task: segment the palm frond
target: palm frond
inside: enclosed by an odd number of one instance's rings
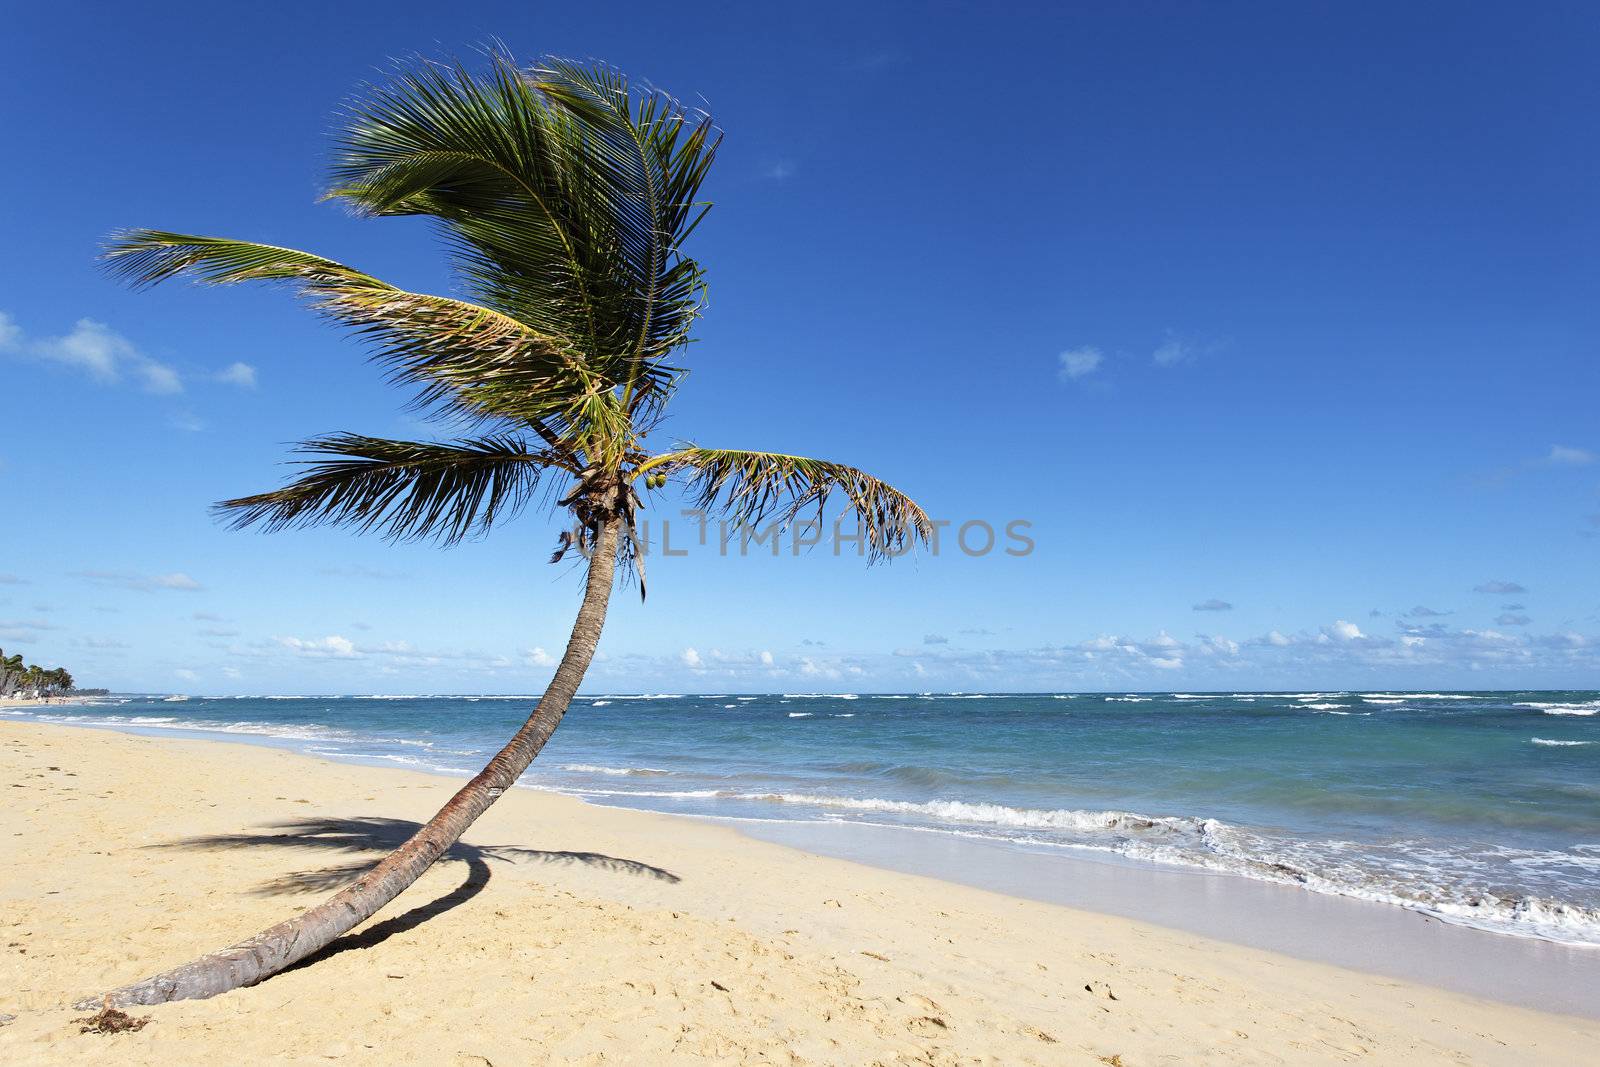
[[[639,326],[632,340],[630,399],[647,410],[665,401],[654,389],[660,379],[645,373],[685,341],[704,303],[704,274],[698,263],[682,254],[682,246],[711,206],[697,197],[721,142],[708,115],[690,116],[677,101],[658,91],[635,92],[624,75],[607,67],[554,60],[533,74],[538,89],[565,109],[579,124],[587,150],[580,158],[598,163],[591,169],[616,222],[614,236],[617,255],[631,276],[633,315]]]
[[[875,561],[902,555],[918,541],[929,542],[934,529],[923,509],[899,490],[855,468],[833,462],[775,453],[690,447],[661,455],[641,466],[641,472],[681,473],[688,477],[688,491],[699,507],[726,514],[738,524],[750,529],[770,520],[789,522],[813,506],[820,522],[831,494],[838,490],[849,509],[859,517],[870,558]]]
[[[306,441],[297,451],[322,457],[304,462],[305,470],[295,481],[277,490],[221,502],[214,507],[235,529],[259,525],[270,531],[317,525],[345,525],[362,532],[377,532],[393,540],[434,540],[448,545],[487,532],[495,522],[513,517],[529,500],[552,456],[531,448],[521,438],[507,434],[442,443],[389,440],[350,434],[338,434]]]
[[[205,284],[234,284],[252,281],[291,283],[314,309],[354,331],[372,346],[374,358],[389,369],[393,381],[420,386],[419,404],[440,405],[467,416],[518,419],[547,429],[568,422],[600,385],[582,364],[569,340],[541,333],[505,313],[452,298],[406,291],[341,263],[299,250],[225,238],[136,229],[115,235],[102,256],[113,273],[140,288],[185,275]]]
[[[101,256],[113,274],[141,289],[185,273],[207,284],[226,284],[259,280],[338,284],[350,287],[364,287],[382,291],[395,291],[395,287],[335,261],[300,250],[231,239],[143,229],[114,233]]]
[[[595,374],[623,391],[628,413],[654,414],[677,373],[662,358],[685,340],[703,301],[703,272],[680,248],[705,207],[695,201],[717,145],[708,120],[690,124],[681,107],[660,93],[637,94],[613,71],[557,62],[528,73],[497,52],[485,76],[438,64],[420,64],[356,103],[341,140],[332,195],[371,215],[420,214],[438,218],[473,299],[521,320],[540,332],[572,339]]]

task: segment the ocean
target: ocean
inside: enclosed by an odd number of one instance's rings
[[[578,697],[560,730],[520,784],[609,804],[730,820],[848,822],[997,841],[1045,855],[1113,855],[1130,862],[1197,868],[1412,909],[1451,923],[1570,944],[1600,946],[1600,692],[1363,692],[1283,693],[592,695]],[[328,697],[115,697],[90,705],[0,711],[9,718],[208,736],[282,746],[333,759],[459,775],[475,772],[529,713],[534,696],[368,696]]]

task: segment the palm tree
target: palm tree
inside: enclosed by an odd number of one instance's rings
[[[9,695],[14,685],[19,684],[13,680],[23,671],[24,660],[22,654],[14,654],[7,657],[0,648],[0,697]]]
[[[365,216],[429,216],[443,232],[456,273],[469,300],[405,291],[360,270],[303,251],[226,239],[144,230],[118,234],[106,254],[114,271],[139,286],[182,275],[207,283],[282,282],[295,290],[318,312],[366,340],[394,382],[415,388],[422,410],[471,427],[471,436],[444,442],[396,441],[343,432],[307,441],[303,472],[283,488],[218,504],[235,526],[273,529],[324,524],[449,544],[486,531],[524,509],[547,476],[566,481],[556,506],[571,515],[551,562],[575,548],[588,559],[585,591],[563,658],[532,714],[502,750],[407,842],[325,902],[238,944],[109,994],[112,1005],[207,997],[263,979],[316,952],[366,919],[414,882],[522,774],[558,726],[591,661],[619,566],[644,580],[634,521],[645,495],[674,478],[697,503],[743,526],[792,520],[837,492],[859,519],[871,558],[895,557],[932,532],[924,511],[894,488],[849,466],[791,455],[682,446],[652,453],[646,445],[683,373],[668,360],[685,346],[703,304],[704,273],[682,246],[709,207],[696,199],[720,140],[708,117],[692,115],[663,93],[635,90],[624,76],[605,68],[551,60],[530,71],[495,53],[481,76],[454,65],[419,63],[354,104],[339,139],[330,196]]]

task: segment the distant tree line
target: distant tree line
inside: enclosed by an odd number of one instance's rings
[[[0,698],[15,695],[27,696],[36,698],[63,695],[73,692],[75,684],[71,674],[64,668],[43,668],[35,664],[24,665],[22,654],[5,655],[4,649],[0,649]]]

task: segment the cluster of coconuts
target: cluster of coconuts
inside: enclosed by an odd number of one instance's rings
[[[658,489],[664,486],[668,479],[668,475],[664,472],[660,473],[646,474],[646,485],[647,489]]]

